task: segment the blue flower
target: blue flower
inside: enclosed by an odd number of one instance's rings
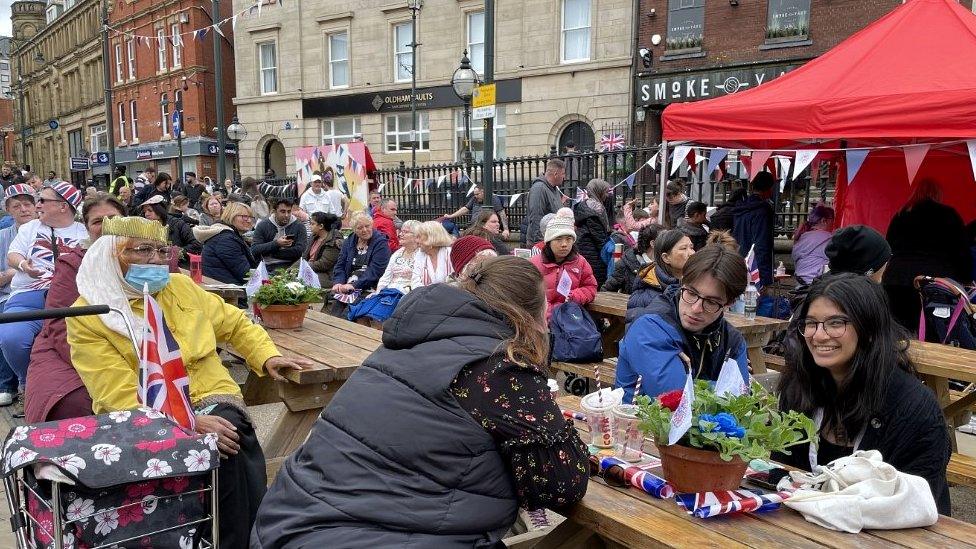
[[[700,429],[701,427],[701,422],[708,422],[716,424],[710,430],[710,432],[720,432],[731,438],[741,438],[745,436],[745,429],[739,425],[736,419],[732,414],[726,412],[722,412],[714,415],[706,414],[699,415]]]

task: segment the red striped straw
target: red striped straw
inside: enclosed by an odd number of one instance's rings
[[[636,404],[636,399],[639,393],[641,386],[642,380],[642,376],[639,374],[637,378],[633,395],[633,404]]]
[[[603,405],[602,394],[602,387],[600,373],[600,363],[598,362],[595,367],[595,379],[597,386],[598,402],[601,409]]]

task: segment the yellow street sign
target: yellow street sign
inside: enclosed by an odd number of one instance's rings
[[[496,84],[492,83],[476,87],[473,92],[472,101],[472,107],[476,108],[481,107],[486,107],[495,105],[496,101]]]

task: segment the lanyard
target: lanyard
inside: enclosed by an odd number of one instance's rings
[[[808,456],[812,474],[817,473],[821,467],[818,464],[818,445],[817,441],[811,441],[809,445],[809,452]],[[823,418],[823,409],[819,408],[815,410],[813,419],[816,431],[819,436]],[[853,451],[857,451],[859,448],[865,433],[865,428],[862,428],[856,437],[854,441]]]

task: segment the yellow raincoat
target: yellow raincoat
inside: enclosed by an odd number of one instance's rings
[[[281,355],[264,329],[252,323],[242,311],[201,288],[185,275],[171,274],[170,283],[154,297],[161,307],[167,324],[180,348],[190,381],[190,397],[194,405],[206,397],[214,395],[242,396],[239,387],[219,358],[216,349],[217,342],[228,342],[247,359],[249,366],[259,375],[265,375],[264,364],[270,358]],[[98,316],[67,318],[68,341],[72,361],[91,396],[95,414],[137,408],[138,361],[129,339],[107,327]],[[143,299],[129,301],[134,317],[142,318],[144,312]],[[76,306],[89,305],[83,298],[78,298]]]

